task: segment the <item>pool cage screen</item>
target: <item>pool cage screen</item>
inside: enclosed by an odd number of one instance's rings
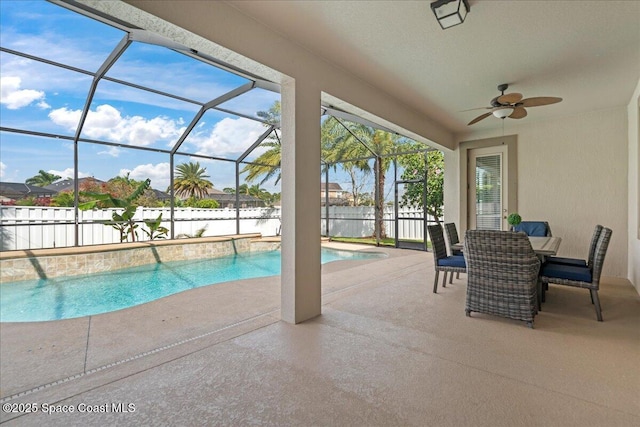
[[[104,186],[95,176],[111,175],[123,180],[151,178],[163,187],[152,189],[158,200],[164,200],[164,209],[146,209],[130,221],[141,227],[160,217],[167,230],[167,237],[172,239],[193,233],[195,227],[185,228],[187,224],[210,224],[209,235],[243,233],[248,222],[270,222],[274,234],[279,234],[280,215],[276,199],[267,201],[251,194],[250,175],[256,171],[263,173],[259,186],[271,179],[273,190],[279,190],[279,160],[267,155],[278,153],[280,146],[279,111],[280,85],[224,63],[217,59],[121,21],[117,22],[71,2],[37,2],[38,13],[26,15],[22,9],[36,6],[21,2],[2,2],[2,14],[7,26],[15,15],[15,24],[42,30],[29,36],[57,45],[58,49],[47,49],[23,43],[19,36],[7,33],[0,42],[1,74],[14,84],[16,93],[35,95],[33,102],[2,107],[0,134],[3,165],[37,163],[36,169],[70,170],[67,181],[43,186],[43,200],[65,185],[73,206],[37,217],[12,217],[3,206],[0,221],[4,250],[33,248],[12,246],[9,230],[23,229],[22,234],[40,234],[40,247],[75,246],[100,243],[97,234],[105,233],[105,219],[80,210],[83,179]],[[398,212],[386,217],[385,175],[392,165],[394,182],[398,180],[398,158],[404,155],[429,152],[429,146],[399,136],[395,132],[326,104],[320,111],[321,120],[332,122],[340,137],[332,138],[330,130],[323,136],[323,235],[336,235],[337,220],[353,222],[374,222],[373,233],[378,245],[395,220]],[[226,210],[226,216],[212,216],[209,209],[178,209],[179,176],[175,172],[182,164],[200,161],[207,165],[207,172],[234,178],[227,191],[215,191],[209,187],[203,194]],[[355,169],[372,173],[375,182],[369,186],[367,207],[374,210],[373,216],[356,214],[340,218],[331,210],[334,204],[330,198],[330,171],[346,173]],[[352,187],[352,200],[339,202],[345,207],[358,207],[361,201],[353,199]],[[260,204],[260,213],[245,212],[243,207]],[[390,147],[380,135],[405,143]],[[2,183],[3,193],[20,186],[16,183]],[[46,76],[51,84],[39,86],[35,76]],[[60,53],[68,46],[75,48],[74,52]],[[52,244],[44,242],[44,235],[51,235]]]
[[[428,214],[426,195],[428,186],[427,177],[428,167],[427,153],[435,150],[409,140],[406,148],[396,141],[393,145],[385,147],[384,144],[367,142],[350,131],[353,138],[353,143],[362,145],[366,155],[361,157],[343,158],[338,161],[330,161],[326,159],[323,163],[322,178],[322,235],[331,238],[367,238],[374,241],[376,245],[392,245],[396,247],[427,250],[427,237],[426,224],[438,222],[438,219]],[[354,164],[360,172],[365,171],[369,173],[371,180],[369,187],[359,187],[356,182],[347,180],[349,199],[345,206],[345,198],[333,197],[336,191],[342,189],[333,177],[336,169],[341,167],[353,177]],[[423,169],[417,178],[405,179],[402,159],[409,156],[423,160]],[[402,196],[408,188],[416,189],[422,196],[410,203]],[[359,124],[349,123],[333,116],[331,117],[346,128],[353,126],[357,128]]]

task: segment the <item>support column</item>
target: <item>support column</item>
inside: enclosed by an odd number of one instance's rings
[[[320,90],[311,82],[290,79],[281,86],[281,99],[282,159],[281,163],[282,181],[282,265],[281,288],[281,319],[290,323],[299,323],[317,316],[321,313],[321,273],[320,250],[321,218],[320,179],[321,166],[320,121],[319,109],[321,101]]]

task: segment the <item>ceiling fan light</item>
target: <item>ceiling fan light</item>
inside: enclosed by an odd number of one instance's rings
[[[503,108],[492,111],[493,115],[498,118],[503,119],[507,117],[512,114],[514,109],[512,108]]]
[[[459,24],[463,23],[470,9],[470,7],[467,0],[439,0],[432,2],[430,6],[442,28],[446,29]]]

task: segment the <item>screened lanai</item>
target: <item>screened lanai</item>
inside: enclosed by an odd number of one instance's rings
[[[2,216],[3,250],[100,244],[94,234],[104,226],[104,218],[82,211],[82,193],[104,190],[106,183],[118,178],[135,184],[148,180],[156,195],[153,206],[139,210],[134,221],[140,225],[160,217],[170,239],[191,234],[204,224],[204,235],[239,234],[254,230],[247,224],[269,224],[267,234],[280,234],[277,197],[271,198],[265,211],[244,212],[242,191],[252,188],[279,195],[280,85],[207,55],[124,22],[85,9],[74,2],[21,2],[2,2],[2,33],[0,51],[3,99],[0,129],[2,182],[20,184],[42,171],[71,183],[71,210],[17,218],[6,213]],[[407,172],[407,156],[424,156],[425,164],[430,147],[330,105],[319,106],[323,134],[321,187],[329,188],[332,183],[342,182],[349,206],[362,208],[346,215],[330,211],[329,191],[325,191],[321,233],[330,236],[347,233],[339,224],[365,223],[357,233],[373,236],[378,244],[388,234],[398,239],[399,204],[409,204],[402,197],[406,189],[422,185],[428,175],[427,168]],[[211,214],[212,208],[192,209],[186,214],[176,189],[177,167],[197,162],[213,185],[205,195],[215,199],[216,192],[236,199],[222,207],[228,211],[223,216]],[[409,218],[424,232],[427,213]],[[36,198],[35,205],[57,206]],[[33,234],[52,235],[34,240]],[[164,204],[157,200],[167,194]]]

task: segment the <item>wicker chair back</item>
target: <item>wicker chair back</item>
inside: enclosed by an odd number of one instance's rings
[[[531,328],[538,308],[537,294],[538,276],[540,262],[532,248],[529,239],[524,233],[487,230],[468,230],[465,235],[465,258],[467,265],[467,288],[466,313],[479,312],[526,321]]]

